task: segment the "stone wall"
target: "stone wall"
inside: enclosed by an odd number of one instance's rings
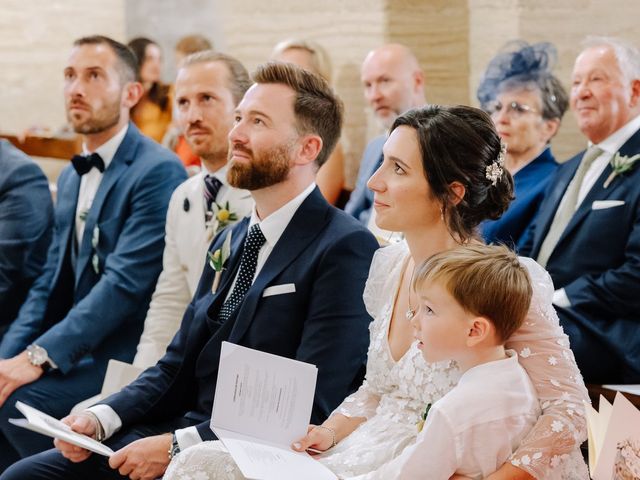
[[[84,34],[104,33],[122,41],[141,34],[156,39],[164,49],[166,81],[174,77],[173,46],[178,38],[188,33],[200,33],[210,38],[218,49],[238,57],[250,70],[268,57],[274,44],[281,39],[292,36],[313,38],[331,52],[334,69],[334,86],[346,105],[345,129],[342,140],[347,158],[347,176],[349,184],[353,184],[362,150],[367,140],[379,132],[365,105],[359,79],[360,63],[370,49],[389,41],[405,43],[414,50],[426,73],[426,95],[430,102],[476,104],[475,89],[488,60],[509,40],[521,38],[532,42],[546,40],[555,43],[559,51],[558,77],[568,86],[572,62],[579,50],[579,41],[588,33],[619,35],[640,44],[640,31],[637,27],[637,0],[372,0],[365,2],[357,0],[274,0],[267,2],[256,0],[127,0],[0,0],[0,131],[18,131],[35,124],[56,127],[64,123],[62,92],[62,68],[72,40]],[[563,159],[585,145],[569,112],[553,145],[557,157]]]
[[[84,35],[99,33],[124,40],[125,13],[123,0],[0,0],[0,131],[18,132],[34,125],[47,126],[54,130],[65,124],[63,93],[63,67],[74,39]]]

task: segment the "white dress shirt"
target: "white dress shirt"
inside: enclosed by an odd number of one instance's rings
[[[414,444],[410,445],[397,457],[374,472],[355,477],[351,480],[395,479],[404,480],[448,480],[454,473],[477,479],[485,478],[504,464],[536,422],[540,412],[539,402],[532,384],[525,370],[520,366],[516,352],[510,349],[507,359],[489,362],[472,368],[464,373],[455,387],[431,407],[424,425]]]
[[[100,172],[97,168],[93,168],[81,177],[76,210],[75,225],[76,240],[79,247],[82,241],[85,225],[83,218],[89,212],[103,176],[103,172]],[[128,128],[128,123],[119,132],[93,152],[91,152],[86,148],[86,144],[83,144],[83,155],[88,155],[92,153],[98,153],[104,162],[105,172],[114,158],[116,152],[124,138]]]
[[[598,144],[588,143],[588,147],[595,145],[599,147],[603,152],[600,156],[595,159],[585,174],[578,195],[576,206],[576,211],[602,174],[613,157],[635,132],[640,129],[640,115],[639,115]],[[553,304],[565,308],[571,307],[571,303],[566,294],[563,288],[555,291],[553,297]],[[557,209],[560,209],[566,200],[564,195]]]
[[[312,182],[304,191],[264,219],[260,219],[254,206],[249,225],[249,229],[253,224],[258,223],[266,241],[259,251],[254,281],[266,262],[273,249],[299,207],[315,188],[316,184]],[[97,416],[105,432],[105,438],[108,438],[120,429],[122,425],[121,419],[110,406],[102,404],[94,406],[87,409]],[[181,451],[202,441],[202,440],[195,426],[174,431]],[[227,299],[232,291],[237,279],[237,273],[228,292]]]

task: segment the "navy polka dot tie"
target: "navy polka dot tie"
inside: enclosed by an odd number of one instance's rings
[[[240,304],[252,284],[256,269],[259,251],[264,244],[266,240],[258,224],[254,224],[251,228],[245,241],[244,247],[241,258],[239,271],[233,291],[220,310],[218,318],[223,323],[227,320]]]

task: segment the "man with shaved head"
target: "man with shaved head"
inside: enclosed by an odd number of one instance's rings
[[[414,54],[405,46],[398,44],[386,44],[368,53],[361,68],[361,78],[364,89],[364,95],[376,118],[387,131],[396,118],[407,110],[427,104],[424,93],[424,75]],[[387,137],[386,133],[374,139],[367,145],[361,162],[356,186],[345,208],[346,212],[352,215],[366,225],[369,224],[373,201],[373,194],[366,186],[368,180],[382,162],[382,147]]]

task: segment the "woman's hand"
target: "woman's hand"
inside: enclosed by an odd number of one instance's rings
[[[304,451],[308,450],[312,454],[322,453],[332,447],[335,437],[335,433],[329,428],[318,428],[314,425],[309,425],[307,435],[292,444],[292,449],[296,451]]]

